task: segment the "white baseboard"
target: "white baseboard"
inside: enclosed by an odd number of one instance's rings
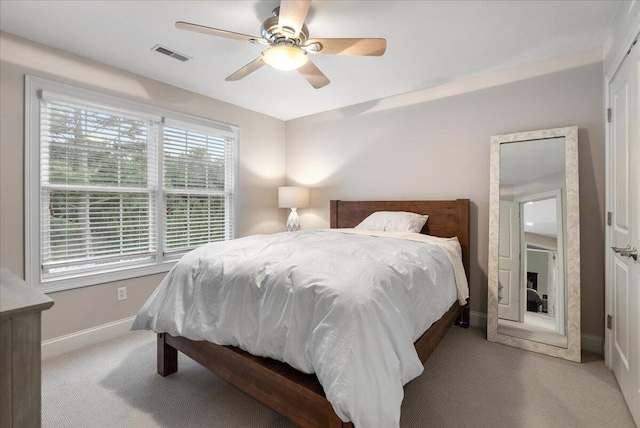
[[[582,350],[590,352],[601,355],[605,354],[604,353],[604,338],[602,337],[583,333],[581,336],[581,346]]]
[[[582,350],[602,355],[604,347],[604,338],[599,336],[582,333],[581,336],[581,344]],[[470,311],[470,325],[479,327],[486,328],[487,322],[487,314],[485,313]]]
[[[77,332],[51,339],[42,342],[41,353],[42,360],[57,356],[124,335],[129,331],[136,316],[133,316]]]
[[[42,358],[43,360],[57,356],[124,335],[129,331],[135,317],[134,316],[63,336],[48,340],[42,342]],[[581,338],[582,350],[598,354],[603,354],[603,338],[598,336],[591,335],[582,333]],[[487,314],[470,310],[470,325],[478,327],[486,328],[487,318]]]
[[[470,325],[473,326],[479,327],[486,328],[487,322],[487,314],[485,313],[478,312],[474,311],[470,311]]]

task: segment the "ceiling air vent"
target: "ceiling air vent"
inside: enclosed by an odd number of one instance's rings
[[[163,54],[184,62],[188,61],[191,58],[183,54],[181,54],[158,44],[152,48],[152,50]]]

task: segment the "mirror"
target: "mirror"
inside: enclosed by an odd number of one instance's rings
[[[495,136],[491,138],[489,270],[487,334],[489,340],[575,361],[580,361],[579,221],[577,127],[553,129]]]

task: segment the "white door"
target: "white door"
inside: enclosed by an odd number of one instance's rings
[[[610,206],[612,210],[612,227],[610,231],[610,245],[614,247],[640,247],[640,201],[638,196],[640,189],[639,146],[638,125],[639,121],[638,94],[640,47],[637,43],[623,62],[610,84],[610,105],[612,112],[610,131],[610,173],[609,188]],[[615,253],[608,247],[609,266],[608,277],[611,285],[610,308],[613,319],[612,330],[609,336],[611,355],[610,365],[613,370],[636,423],[640,426],[640,300],[639,296],[640,274],[640,262],[630,257]]]
[[[499,219],[500,223],[499,250],[499,265],[498,274],[499,286],[502,286],[501,293],[503,298],[499,300],[498,311],[498,317],[502,319],[512,320],[517,322],[521,321],[520,315],[520,224],[519,203],[511,201],[501,201]]]

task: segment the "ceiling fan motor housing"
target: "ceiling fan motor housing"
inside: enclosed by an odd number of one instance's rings
[[[289,35],[281,32],[278,24],[279,20],[279,7],[273,10],[273,16],[266,19],[261,26],[261,36],[271,44],[277,45],[285,43],[297,46],[303,46],[309,38],[309,34],[308,27],[304,23],[297,38],[293,36],[294,32],[292,29]]]

